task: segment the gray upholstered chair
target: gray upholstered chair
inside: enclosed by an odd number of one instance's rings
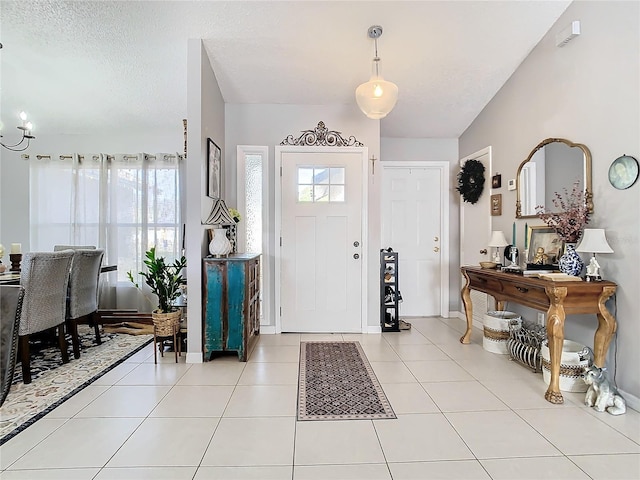
[[[25,291],[19,327],[19,353],[22,365],[23,378],[24,384],[31,383],[29,337],[33,334],[54,328],[58,329],[58,342],[62,357],[62,363],[68,363],[69,359],[64,331],[69,274],[73,255],[72,251],[67,250],[58,252],[30,252],[23,255],[21,275],[21,284]]]
[[[78,323],[87,323],[94,326],[97,344],[101,343],[98,320],[96,314],[98,307],[98,290],[100,270],[104,253],[103,249],[76,249],[73,253],[69,283],[68,296],[67,323],[72,339],[74,358],[80,358],[80,344],[78,336]]]
[[[95,246],[87,245],[54,245],[54,249],[53,250],[54,252],[58,251],[67,250],[72,249],[70,250],[83,249],[96,249],[96,247]]]
[[[17,359],[18,333],[24,290],[21,286],[13,285],[0,285],[0,383],[1,387],[0,396],[0,405],[2,405],[7,396],[11,386],[14,374]]]

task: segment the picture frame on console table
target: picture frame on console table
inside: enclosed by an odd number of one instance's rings
[[[543,248],[544,252],[547,256],[547,260],[544,266],[549,267],[553,266],[557,267],[560,257],[564,251],[564,240],[555,232],[553,228],[546,226],[530,226],[528,233],[528,256],[526,260],[527,265],[536,265],[534,258],[539,247]]]

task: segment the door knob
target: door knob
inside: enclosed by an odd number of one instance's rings
[[[359,255],[360,254],[357,253],[353,254],[353,258],[356,259],[360,258],[359,257]]]
[[[439,246],[438,248],[437,246],[433,248],[434,253],[435,252],[439,252]]]
[[[481,254],[486,255],[488,253],[487,250],[488,249],[483,249],[478,252]]]

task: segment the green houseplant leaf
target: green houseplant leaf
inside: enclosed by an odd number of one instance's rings
[[[144,278],[146,283],[154,294],[158,297],[158,311],[161,313],[168,313],[176,309],[171,304],[181,295],[180,286],[186,284],[186,279],[182,276],[181,271],[186,265],[186,259],[183,255],[180,259],[176,259],[172,264],[167,264],[165,258],[161,256],[156,256],[156,252],[155,247],[153,247],[145,253],[145,258],[144,263],[147,267],[147,272],[139,272]],[[126,272],[129,278],[138,287],[131,272]]]

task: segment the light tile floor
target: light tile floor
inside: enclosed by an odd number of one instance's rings
[[[465,325],[458,319],[414,318],[412,330],[378,335],[262,335],[247,363],[238,362],[236,356],[225,356],[203,364],[175,363],[169,354],[156,366],[149,346],[0,447],[0,479],[126,480],[291,479],[508,479],[640,479],[640,414],[632,409],[618,418],[583,406],[583,394],[566,394],[564,405],[552,405],[543,399],[545,387],[542,377],[500,355],[483,351],[481,331],[474,331],[470,346],[458,343]],[[395,420],[303,422],[295,421],[299,343],[314,339],[359,340],[397,415]]]

